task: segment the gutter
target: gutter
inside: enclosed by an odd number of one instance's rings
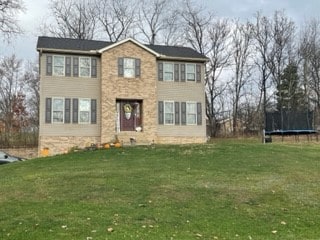
[[[60,49],[41,48],[37,48],[37,51],[41,53],[45,52],[56,53],[67,53],[77,55],[95,55],[100,56],[101,54],[97,51],[99,50],[92,50],[86,51],[80,50],[76,50]]]

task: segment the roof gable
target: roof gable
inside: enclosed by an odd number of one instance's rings
[[[100,53],[102,53],[108,50],[121,45],[128,42],[131,42],[135,44],[140,47],[149,52],[157,57],[161,56],[158,53],[150,48],[149,48],[145,45],[142,44],[135,40],[131,38],[128,38],[123,40],[109,45],[103,48],[98,51]]]

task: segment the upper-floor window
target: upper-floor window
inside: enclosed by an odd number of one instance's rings
[[[135,59],[129,58],[124,58],[124,77],[131,78],[133,78],[135,75]]]
[[[164,67],[163,65],[164,71],[164,81],[173,81],[174,77],[174,65],[171,63],[164,63]]]
[[[90,76],[91,68],[91,62],[89,57],[80,57],[79,60],[79,69],[80,77],[88,77]]]
[[[188,81],[190,82],[194,82],[201,83],[201,64],[187,63],[165,62],[158,62],[158,80],[161,81],[167,81],[184,82]]]
[[[195,71],[196,73],[195,69],[195,67],[196,69],[195,64],[186,64],[186,79],[189,81],[195,81]]]
[[[97,78],[97,65],[98,61],[96,57],[84,57],[65,55],[67,56],[59,55],[46,55],[46,75],[50,76],[55,75],[53,76],[80,77],[88,77]]]
[[[53,75],[60,76],[64,76],[65,74],[65,60],[64,56],[53,56]]]
[[[140,59],[130,58],[118,58],[118,76],[128,78],[140,77],[140,66],[141,62]]]
[[[52,122],[55,123],[63,123],[64,121],[64,99],[62,98],[53,98],[52,101]]]

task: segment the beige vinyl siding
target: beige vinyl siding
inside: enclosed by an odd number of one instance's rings
[[[46,76],[46,54],[42,54],[40,60],[41,71],[40,92],[40,136],[100,136],[100,90],[100,59],[97,58],[97,77],[72,77],[62,76]],[[69,98],[82,98],[97,99],[97,124],[79,124],[67,123],[63,124],[45,123],[45,98],[56,98],[54,97]]]
[[[187,81],[185,82],[173,82],[157,81],[157,101],[163,101],[186,102],[201,102],[202,114],[202,125],[159,125],[158,123],[157,130],[157,134],[161,137],[165,136],[170,137],[185,137],[189,136],[198,137],[206,137],[205,110],[205,96],[203,76],[202,79],[201,83]],[[203,74],[204,70],[202,65],[202,76]],[[180,115],[181,118],[181,112]]]

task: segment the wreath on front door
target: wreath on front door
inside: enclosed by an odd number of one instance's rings
[[[123,108],[124,108],[124,112],[127,113],[131,113],[132,111],[132,106],[129,104],[125,104]]]

